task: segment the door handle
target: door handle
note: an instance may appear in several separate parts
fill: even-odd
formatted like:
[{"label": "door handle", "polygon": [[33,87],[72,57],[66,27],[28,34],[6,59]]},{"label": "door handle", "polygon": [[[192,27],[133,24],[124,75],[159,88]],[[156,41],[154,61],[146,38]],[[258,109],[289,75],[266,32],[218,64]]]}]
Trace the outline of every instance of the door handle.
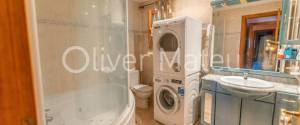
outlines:
[{"label": "door handle", "polygon": [[283,109],[282,112],[283,113],[287,115],[290,115],[296,117],[300,117],[300,112],[294,111],[289,111],[285,109]]}]

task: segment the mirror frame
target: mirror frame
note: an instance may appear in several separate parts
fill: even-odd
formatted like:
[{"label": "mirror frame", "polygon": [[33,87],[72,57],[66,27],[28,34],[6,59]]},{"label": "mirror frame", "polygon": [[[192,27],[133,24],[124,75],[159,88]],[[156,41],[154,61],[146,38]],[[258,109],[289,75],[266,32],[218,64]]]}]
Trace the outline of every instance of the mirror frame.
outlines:
[{"label": "mirror frame", "polygon": [[[224,67],[220,66],[213,66],[213,59],[214,55],[213,51],[215,50],[211,49],[211,51],[210,64],[209,62],[210,68],[211,70],[217,72],[227,72],[240,73],[247,72],[251,74],[257,75],[270,76],[284,78],[289,78],[294,79],[295,77],[296,76],[286,73],[272,71],[258,70],[257,70],[241,68]],[[284,31],[283,29],[285,28],[283,22],[284,24],[285,19],[285,15],[283,13],[281,16],[281,21],[279,37],[280,42],[283,42],[280,40],[284,39],[282,35],[282,31]],[[285,1],[286,0],[281,0],[282,2],[282,13],[285,12],[286,12]],[[210,46],[213,47],[214,47],[214,44]],[[215,35],[215,33],[212,34]]]}]

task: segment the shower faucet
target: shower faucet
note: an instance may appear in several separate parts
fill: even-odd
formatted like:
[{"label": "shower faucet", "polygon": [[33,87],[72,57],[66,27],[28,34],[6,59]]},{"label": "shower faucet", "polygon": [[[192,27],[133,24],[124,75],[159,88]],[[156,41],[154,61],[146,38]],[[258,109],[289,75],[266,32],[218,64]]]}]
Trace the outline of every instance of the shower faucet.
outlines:
[{"label": "shower faucet", "polygon": [[51,114],[48,112],[52,111],[49,109],[45,109],[45,117],[46,125],[48,125],[48,123],[53,121],[54,119],[54,117],[49,115]]},{"label": "shower faucet", "polygon": [[248,78],[249,73],[247,72],[243,72],[243,76],[244,80],[247,80]]}]

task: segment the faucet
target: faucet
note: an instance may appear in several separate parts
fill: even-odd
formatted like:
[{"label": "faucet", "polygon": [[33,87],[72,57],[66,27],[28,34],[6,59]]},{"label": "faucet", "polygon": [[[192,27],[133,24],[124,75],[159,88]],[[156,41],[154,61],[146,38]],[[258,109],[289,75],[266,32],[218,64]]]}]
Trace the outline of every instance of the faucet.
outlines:
[{"label": "faucet", "polygon": [[51,114],[48,112],[52,111],[49,109],[45,109],[45,117],[46,125],[48,125],[48,123],[53,121],[54,119],[54,117],[49,115]]},{"label": "faucet", "polygon": [[243,76],[244,80],[247,80],[248,78],[249,73],[247,72],[243,72]]}]

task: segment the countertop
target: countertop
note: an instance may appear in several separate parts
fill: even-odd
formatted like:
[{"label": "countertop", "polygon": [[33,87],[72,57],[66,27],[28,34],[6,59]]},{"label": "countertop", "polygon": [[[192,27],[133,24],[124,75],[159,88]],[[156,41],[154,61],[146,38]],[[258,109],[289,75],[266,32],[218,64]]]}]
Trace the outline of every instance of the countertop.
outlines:
[{"label": "countertop", "polygon": [[[291,85],[282,83],[272,82],[270,83],[273,83],[275,87],[271,89],[259,90],[260,91],[267,91],[282,92],[287,93],[300,95],[300,86],[298,85]],[[228,86],[232,86],[232,85],[229,84],[222,81],[221,82],[221,77],[225,76],[223,75],[213,74],[209,74],[205,76],[201,79],[208,80],[209,80],[217,82],[220,84],[222,84]],[[248,90],[252,90],[257,91],[257,89],[245,88]],[[241,89],[246,89],[243,87],[234,86],[235,87],[237,87]]]}]

